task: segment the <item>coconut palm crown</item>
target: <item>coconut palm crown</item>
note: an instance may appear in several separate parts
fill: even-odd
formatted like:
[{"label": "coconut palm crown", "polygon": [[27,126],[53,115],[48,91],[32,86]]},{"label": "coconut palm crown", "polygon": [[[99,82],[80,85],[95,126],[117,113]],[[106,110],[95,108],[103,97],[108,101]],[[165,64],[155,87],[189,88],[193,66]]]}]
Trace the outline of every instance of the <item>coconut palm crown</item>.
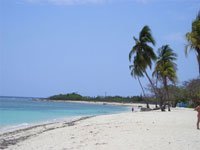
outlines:
[{"label": "coconut palm crown", "polygon": [[133,37],[135,44],[131,50],[129,54],[129,61],[131,61],[133,55],[135,55],[133,63],[137,63],[142,72],[144,72],[149,66],[151,69],[152,64],[152,60],[156,60],[156,56],[154,52],[152,47],[149,44],[155,45],[155,41],[151,33],[151,31],[149,27],[148,26],[144,26],[139,35],[139,38]]},{"label": "coconut palm crown", "polygon": [[186,33],[186,38],[188,42],[188,43],[185,48],[185,52],[187,56],[188,49],[189,50],[194,50],[196,54],[199,68],[199,77],[200,75],[200,10],[196,18],[192,23],[192,28],[191,32]]},{"label": "coconut palm crown", "polygon": [[[150,70],[152,66],[152,61],[155,61],[157,57],[156,56],[153,49],[149,44],[154,45],[155,45],[155,41],[151,33],[151,31],[149,27],[148,26],[144,26],[141,31],[139,35],[139,38],[133,37],[135,44],[132,48],[129,54],[129,60],[131,63],[132,59],[132,58],[134,55],[133,64],[128,67],[131,69],[131,75],[138,79],[138,80],[143,92],[144,97],[145,96],[144,89],[140,81],[139,77],[143,77],[144,75],[145,74],[152,86],[155,92],[155,89],[151,80],[146,71],[146,70],[149,66]],[[147,108],[149,108],[148,101],[147,103]]]},{"label": "coconut palm crown", "polygon": [[166,87],[168,82],[170,81],[175,84],[176,80],[177,82],[177,77],[176,73],[177,67],[176,63],[174,62],[177,58],[177,54],[173,52],[173,50],[168,46],[170,45],[165,45],[160,48],[159,47],[158,54],[158,58],[156,64],[155,69],[153,73],[153,76],[156,76],[158,80],[162,81],[164,86]]},{"label": "coconut palm crown", "polygon": [[[158,57],[155,68],[153,74],[153,76],[155,76],[157,80],[161,81],[161,86],[162,84],[165,90],[165,94],[164,97],[165,102],[168,101],[168,110],[170,111],[169,91],[168,88],[168,82],[173,82],[171,83],[175,84],[177,80],[176,69],[177,71],[177,66],[175,62],[174,62],[177,58],[177,56],[169,46],[170,45],[165,45],[158,49]],[[164,101],[162,100],[161,99],[160,104],[161,109],[163,112],[163,104],[165,105]]]}]

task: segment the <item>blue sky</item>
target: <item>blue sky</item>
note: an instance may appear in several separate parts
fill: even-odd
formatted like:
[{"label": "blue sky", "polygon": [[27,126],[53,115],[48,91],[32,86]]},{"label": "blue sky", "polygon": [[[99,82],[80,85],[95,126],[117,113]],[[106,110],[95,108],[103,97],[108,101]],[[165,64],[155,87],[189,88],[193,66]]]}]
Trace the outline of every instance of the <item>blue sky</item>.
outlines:
[{"label": "blue sky", "polygon": [[[132,37],[137,36],[139,32],[144,25],[149,25],[152,30],[152,33],[157,43],[155,49],[155,51],[164,44],[169,44],[174,51],[178,54],[178,72],[179,82],[181,82],[198,76],[198,68],[195,55],[192,51],[186,59],[184,53],[184,49],[186,42],[184,36],[186,32],[190,31],[192,21],[196,16],[200,8],[200,2],[196,0],[99,0],[0,0],[0,95],[19,96],[35,96],[44,97],[60,93],[77,92],[83,95],[95,96],[103,94],[128,96],[141,94],[141,90],[137,81],[130,76],[128,55],[134,43]],[[143,84],[149,83],[144,77],[142,80]]]}]

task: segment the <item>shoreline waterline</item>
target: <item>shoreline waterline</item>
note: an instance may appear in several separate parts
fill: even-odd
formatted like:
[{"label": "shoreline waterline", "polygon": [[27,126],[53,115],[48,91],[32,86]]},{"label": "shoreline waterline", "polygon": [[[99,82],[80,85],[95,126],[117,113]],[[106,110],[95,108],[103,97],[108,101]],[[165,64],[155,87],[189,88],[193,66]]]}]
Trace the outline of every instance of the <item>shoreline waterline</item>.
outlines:
[{"label": "shoreline waterline", "polygon": [[24,123],[13,125],[9,125],[0,127],[0,135],[5,133],[14,132],[18,130],[22,130],[27,128],[31,128],[34,127],[32,128],[39,126],[52,124],[56,123],[54,124],[58,123],[69,122],[82,118],[87,117],[92,117],[90,116],[75,116],[73,117],[69,117],[57,118],[50,120],[41,121],[29,123]]},{"label": "shoreline waterline", "polygon": [[[10,126],[3,128],[0,129],[0,148],[7,148],[7,146],[14,145],[18,143],[19,142],[26,140],[26,139],[35,135],[37,135],[47,131],[74,125],[74,123],[90,118],[100,116],[112,115],[117,114],[126,113],[130,112],[132,107],[135,107],[134,112],[139,112],[138,106],[129,104],[130,105],[120,105],[121,106],[126,108],[126,111],[116,112],[105,114],[90,115],[82,116],[75,116],[71,117],[59,118],[47,121],[35,123],[26,124],[21,126],[15,125],[17,126]],[[119,105],[118,103],[112,104],[114,103],[110,103],[98,102],[99,103],[94,103],[92,104],[103,105],[108,105],[119,106]],[[75,103],[86,103],[88,102],[81,101],[76,101]],[[19,134],[23,134],[21,136],[17,135]],[[70,103],[73,103],[73,101],[70,101]],[[28,133],[28,135],[26,134],[23,133]],[[30,131],[33,130],[33,132]],[[139,105],[141,104],[136,104]]]},{"label": "shoreline waterline", "polygon": [[191,149],[199,149],[200,147],[196,140],[200,138],[199,130],[195,129],[196,117],[196,113],[193,109],[185,108],[172,108],[172,112],[162,112],[158,110],[146,112],[135,112],[137,113],[127,112],[115,114],[101,115],[88,118],[84,118],[75,122],[65,123],[59,123],[39,126],[28,130],[23,130],[20,132],[14,134],[4,135],[4,141],[0,135],[1,146],[9,150],[15,149],[18,150],[25,149],[29,150],[36,149],[42,150],[51,149],[78,149],[82,150],[86,149],[90,150],[97,149],[101,150],[108,149],[117,149],[121,150],[126,149],[133,149],[137,150],[144,149],[153,149],[157,150],[164,149],[164,150],[171,149],[180,149],[184,150]]},{"label": "shoreline waterline", "polygon": [[94,117],[96,116],[86,116],[84,117],[80,117],[69,120],[65,120],[54,122],[45,123],[37,124],[22,128],[11,131],[6,132],[2,133],[0,133],[0,149],[6,149],[8,146],[13,145],[14,145],[29,138],[33,136],[38,135],[47,131],[54,130],[54,129],[63,128],[68,126],[72,126],[77,122]]},{"label": "shoreline waterline", "polygon": [[[125,103],[115,102],[99,101],[92,101],[76,100],[58,100],[42,99],[36,99],[36,101],[40,101],[55,102],[64,102],[68,103],[66,102],[75,103],[90,104],[106,105],[119,106],[123,106],[138,107],[146,107],[146,104],[144,103],[138,103],[140,102],[132,103]],[[149,104],[149,106],[153,107],[156,105],[154,104]]]},{"label": "shoreline waterline", "polygon": [[124,106],[105,105],[101,105],[97,103],[88,103],[80,102],[80,103],[69,101],[70,102],[43,101],[39,101],[34,99],[26,98],[0,98],[0,131],[14,128],[26,127],[30,125],[45,123],[51,122],[55,122],[59,120],[67,120],[79,117],[105,114],[109,114],[129,111],[131,109],[127,106],[123,107]]},{"label": "shoreline waterline", "polygon": [[[77,122],[85,120],[91,118],[103,116],[115,115],[120,114],[124,114],[128,113],[128,111],[126,112],[121,112],[109,114],[94,115],[86,116],[79,116],[68,118],[62,118],[53,121],[36,123],[30,124],[26,126],[4,130],[0,130],[0,149],[5,149],[12,145],[15,145],[20,142],[27,140],[27,139],[32,137],[43,133],[47,131],[53,130],[61,128],[69,127],[70,126],[74,126]],[[139,111],[134,111],[137,112]]]}]

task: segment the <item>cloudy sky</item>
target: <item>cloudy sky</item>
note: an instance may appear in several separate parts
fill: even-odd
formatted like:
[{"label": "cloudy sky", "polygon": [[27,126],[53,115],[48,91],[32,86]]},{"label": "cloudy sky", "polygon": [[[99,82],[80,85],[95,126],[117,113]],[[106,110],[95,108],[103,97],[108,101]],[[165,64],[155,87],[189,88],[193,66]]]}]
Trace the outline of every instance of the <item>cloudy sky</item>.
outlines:
[{"label": "cloudy sky", "polygon": [[[164,44],[169,44],[174,51],[178,54],[178,71],[179,83],[198,76],[198,69],[195,54],[191,52],[187,58],[184,56],[184,49],[186,42],[184,37],[185,33],[191,30],[191,22],[196,16],[200,8],[200,4],[199,0],[105,0],[0,0],[0,95],[19,96],[35,96],[44,97],[60,93],[77,92],[83,95],[95,96],[103,94],[128,96],[141,94],[141,90],[136,80],[130,76],[128,55],[134,43],[132,37],[137,36],[139,32],[144,25],[149,25],[156,40],[156,44],[155,51]],[[143,84],[149,83],[144,77],[142,80]]]}]

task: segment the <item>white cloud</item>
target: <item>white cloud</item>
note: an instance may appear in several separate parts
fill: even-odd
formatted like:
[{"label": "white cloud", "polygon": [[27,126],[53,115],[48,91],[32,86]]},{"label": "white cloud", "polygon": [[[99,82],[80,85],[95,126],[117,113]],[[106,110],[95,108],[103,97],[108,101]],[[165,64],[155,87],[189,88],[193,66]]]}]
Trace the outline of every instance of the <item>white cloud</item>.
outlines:
[{"label": "white cloud", "polygon": [[[143,4],[156,3],[189,3],[187,4],[195,3],[199,5],[199,0],[128,0],[130,1],[139,3]],[[189,4],[188,8],[190,6]]]},{"label": "white cloud", "polygon": [[151,0],[133,0],[138,3],[145,4],[149,3]]},{"label": "white cloud", "polygon": [[106,1],[109,1],[107,0],[24,0],[24,1],[32,3],[47,3],[59,5],[74,5],[89,4],[100,4]]},{"label": "white cloud", "polygon": [[37,3],[35,4],[39,3],[46,4],[46,3],[59,5],[75,5],[90,4],[100,4],[110,2],[114,3],[115,2],[131,2],[143,4],[148,4],[148,3],[156,1],[157,0],[21,0],[23,1],[31,3]]},{"label": "white cloud", "polygon": [[[100,4],[110,2],[114,3],[115,2],[129,2],[138,3],[144,5],[152,3],[159,3],[162,1],[158,0],[20,0],[22,1],[32,3],[37,3],[35,4],[39,3],[46,4],[46,3],[58,5],[74,5],[91,4]],[[188,0],[164,0],[161,2],[188,2]],[[194,2],[198,1],[200,0],[191,0],[189,1]]]}]

